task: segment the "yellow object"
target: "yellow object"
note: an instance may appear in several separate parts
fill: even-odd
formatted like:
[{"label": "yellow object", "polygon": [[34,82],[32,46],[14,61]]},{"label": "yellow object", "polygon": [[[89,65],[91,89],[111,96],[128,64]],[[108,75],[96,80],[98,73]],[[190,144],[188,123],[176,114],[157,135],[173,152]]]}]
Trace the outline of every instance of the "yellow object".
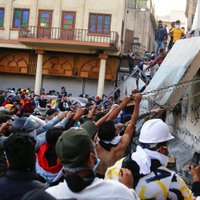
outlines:
[{"label": "yellow object", "polygon": [[5,107],[6,107],[8,111],[12,111],[11,110],[13,106],[13,104],[6,104]]},{"label": "yellow object", "polygon": [[140,179],[135,189],[137,194],[138,194],[141,199],[152,199],[150,198],[159,199],[167,199],[167,197],[170,197],[170,189],[175,189],[179,191],[185,200],[192,200],[192,193],[183,180],[172,171],[162,166],[157,169],[157,172],[152,172],[149,174],[141,178]]},{"label": "yellow object", "polygon": [[56,102],[56,99],[52,99],[51,102],[50,106],[52,107]]},{"label": "yellow object", "polygon": [[[180,192],[184,199],[185,200],[192,200],[192,195],[191,190],[190,190],[182,179],[172,171],[162,166],[158,168],[158,172],[155,176],[155,172],[151,172],[151,173],[141,178],[138,183],[135,189],[137,193],[142,200],[154,198],[155,199],[167,199],[167,197],[170,197],[170,189],[176,189]],[[105,175],[105,179],[110,179],[118,181],[118,177],[120,169],[122,165],[124,158],[123,158],[118,161],[112,166],[108,168]]]},{"label": "yellow object", "polygon": [[180,39],[185,35],[183,30],[181,29],[174,28],[170,30],[170,32],[173,36],[173,43],[174,43],[178,40]]},{"label": "yellow object", "polygon": [[114,165],[108,168],[105,174],[105,179],[118,180],[118,177],[120,169],[122,165],[122,163],[124,159],[123,157],[122,159],[118,160]]}]

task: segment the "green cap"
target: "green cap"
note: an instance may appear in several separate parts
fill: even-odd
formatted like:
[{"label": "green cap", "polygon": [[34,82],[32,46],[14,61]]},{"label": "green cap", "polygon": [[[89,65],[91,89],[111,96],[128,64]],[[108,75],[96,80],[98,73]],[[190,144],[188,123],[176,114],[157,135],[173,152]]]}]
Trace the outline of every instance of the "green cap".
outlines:
[{"label": "green cap", "polygon": [[84,122],[81,126],[82,128],[86,129],[91,139],[94,137],[98,130],[97,126],[95,124],[92,120],[88,120]]},{"label": "green cap", "polygon": [[59,138],[56,144],[56,152],[58,157],[63,165],[68,167],[71,168],[79,167],[83,166],[86,162],[91,151],[92,145],[89,135],[86,129],[73,127],[68,130],[63,132],[63,133]]}]

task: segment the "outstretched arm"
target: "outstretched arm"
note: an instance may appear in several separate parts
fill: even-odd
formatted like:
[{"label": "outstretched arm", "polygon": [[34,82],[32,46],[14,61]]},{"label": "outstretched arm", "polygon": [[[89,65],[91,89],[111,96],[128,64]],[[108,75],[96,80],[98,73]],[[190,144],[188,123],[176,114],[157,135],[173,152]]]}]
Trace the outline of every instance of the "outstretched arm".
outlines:
[{"label": "outstretched arm", "polygon": [[130,97],[126,96],[126,98],[125,96],[122,102],[119,106],[115,107],[117,108],[113,110],[110,114],[106,121],[113,120],[117,117],[121,110],[124,109],[127,104],[130,103]]},{"label": "outstretched arm", "polygon": [[121,104],[113,108],[111,108],[109,112],[95,123],[97,127],[99,127],[105,122],[110,120],[114,120],[118,115],[121,110],[130,102],[130,97],[124,97],[124,98]]},{"label": "outstretched arm", "polygon": [[79,121],[82,116],[83,114],[84,116],[85,110],[84,108],[78,108],[76,111],[74,116],[73,119],[75,122]]},{"label": "outstretched arm", "polygon": [[139,115],[139,107],[141,99],[141,95],[140,93],[136,93],[134,96],[135,104],[134,110],[132,114],[130,122],[125,131],[125,134],[129,135],[132,139],[133,133],[135,131],[133,131],[135,127],[137,120],[137,119]]},{"label": "outstretched arm", "polygon": [[139,114],[139,108],[142,95],[140,93],[136,93],[134,96],[135,106],[134,105],[134,110],[132,114],[130,122],[127,127],[125,131],[124,136],[123,134],[120,144],[121,142],[121,148],[125,149],[129,144],[132,139],[134,132],[135,127]]},{"label": "outstretched arm", "polygon": [[99,127],[106,121],[107,121],[107,119],[113,110],[117,108],[116,107],[112,109],[108,112],[95,123],[96,126]]}]

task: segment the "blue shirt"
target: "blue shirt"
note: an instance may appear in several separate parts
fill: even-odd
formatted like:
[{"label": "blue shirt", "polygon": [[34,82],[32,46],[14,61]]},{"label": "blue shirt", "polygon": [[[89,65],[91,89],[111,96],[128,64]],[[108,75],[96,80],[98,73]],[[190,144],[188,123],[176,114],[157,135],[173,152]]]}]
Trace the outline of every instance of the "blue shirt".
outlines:
[{"label": "blue shirt", "polygon": [[166,39],[167,39],[167,31],[165,27],[160,27],[156,29],[155,36],[155,40],[158,41],[162,42],[163,41]]}]

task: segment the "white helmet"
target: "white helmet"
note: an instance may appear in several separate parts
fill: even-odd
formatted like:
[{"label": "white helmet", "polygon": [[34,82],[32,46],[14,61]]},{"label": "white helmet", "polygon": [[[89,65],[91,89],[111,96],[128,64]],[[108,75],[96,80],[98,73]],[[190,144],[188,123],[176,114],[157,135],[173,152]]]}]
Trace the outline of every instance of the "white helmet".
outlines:
[{"label": "white helmet", "polygon": [[169,128],[167,124],[165,123],[160,119],[151,119],[144,123],[141,129],[140,135],[139,137],[139,141],[142,143],[152,144],[164,142],[168,141],[174,138],[171,134],[169,130]]}]

